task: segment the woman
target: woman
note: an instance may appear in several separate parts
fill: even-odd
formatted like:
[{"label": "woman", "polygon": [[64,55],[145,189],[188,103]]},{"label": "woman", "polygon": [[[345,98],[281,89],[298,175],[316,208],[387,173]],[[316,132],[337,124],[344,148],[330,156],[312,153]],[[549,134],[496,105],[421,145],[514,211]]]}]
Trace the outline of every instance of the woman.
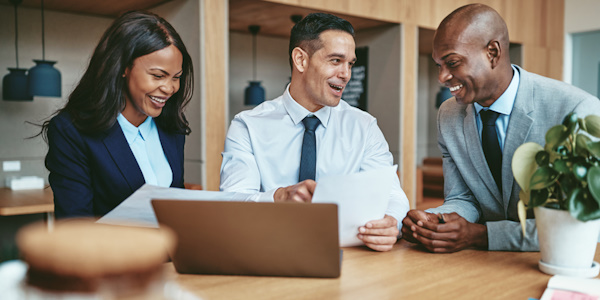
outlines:
[{"label": "woman", "polygon": [[183,187],[183,163],[185,136],[191,132],[183,112],[192,95],[193,83],[193,71],[191,59],[179,35],[169,23],[157,15],[145,12],[129,12],[116,19],[104,34],[95,50],[85,73],[70,97],[65,107],[59,110],[53,118],[43,124],[42,133],[48,142],[49,148],[45,162],[50,173],[49,181],[54,193],[55,213],[56,218],[86,216],[101,216],[109,212],[145,183],[162,186]]}]

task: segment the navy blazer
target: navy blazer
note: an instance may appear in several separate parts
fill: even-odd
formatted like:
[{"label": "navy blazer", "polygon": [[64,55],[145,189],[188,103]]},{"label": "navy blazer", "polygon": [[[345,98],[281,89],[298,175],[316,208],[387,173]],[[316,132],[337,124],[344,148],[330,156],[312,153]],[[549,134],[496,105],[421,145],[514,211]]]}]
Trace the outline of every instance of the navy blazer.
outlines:
[{"label": "navy blazer", "polygon": [[[118,122],[105,132],[93,135],[82,134],[73,125],[70,115],[66,112],[62,112],[50,120],[47,133],[49,148],[45,161],[46,167],[50,171],[49,180],[54,195],[55,214],[56,218],[91,216],[101,217],[113,209],[145,183],[143,175]],[[183,172],[185,135],[167,133],[157,126],[161,144],[173,174],[172,187],[178,187],[183,188]]]}]

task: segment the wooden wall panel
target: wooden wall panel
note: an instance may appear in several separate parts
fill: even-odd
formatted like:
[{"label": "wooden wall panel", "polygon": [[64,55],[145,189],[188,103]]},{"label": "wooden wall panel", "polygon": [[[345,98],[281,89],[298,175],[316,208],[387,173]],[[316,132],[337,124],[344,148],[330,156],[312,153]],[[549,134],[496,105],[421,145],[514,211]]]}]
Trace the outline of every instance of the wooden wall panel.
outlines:
[{"label": "wooden wall panel", "polygon": [[201,35],[203,39],[202,52],[203,79],[202,89],[204,108],[203,112],[204,122],[203,130],[205,134],[205,167],[205,190],[218,191],[220,182],[221,151],[223,151],[226,132],[226,105],[228,101],[227,80],[227,68],[228,51],[227,44],[228,38],[227,19],[227,2],[220,0],[201,0],[202,23],[201,27],[202,31]]},{"label": "wooden wall panel", "polygon": [[417,97],[416,90],[417,92],[418,64],[418,27],[413,24],[406,24],[402,24],[401,51],[401,103],[400,108],[401,113],[400,120],[401,127],[400,154],[400,178],[403,189],[409,200],[411,208],[416,208],[416,143],[417,108],[416,101]]}]

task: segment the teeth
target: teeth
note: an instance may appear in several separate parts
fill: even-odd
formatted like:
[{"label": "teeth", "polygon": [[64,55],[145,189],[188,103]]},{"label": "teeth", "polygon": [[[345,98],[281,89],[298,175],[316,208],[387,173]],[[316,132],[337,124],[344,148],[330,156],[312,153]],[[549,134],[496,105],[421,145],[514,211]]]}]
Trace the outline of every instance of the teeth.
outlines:
[{"label": "teeth", "polygon": [[463,87],[463,86],[461,83],[460,85],[451,87],[449,87],[449,90],[452,92],[456,91]]},{"label": "teeth", "polygon": [[330,84],[329,84],[331,87],[339,91],[343,89],[343,87],[341,86]]},{"label": "teeth", "polygon": [[151,100],[161,103],[165,103],[167,100],[168,99],[164,99],[152,96],[148,96],[152,99]]}]

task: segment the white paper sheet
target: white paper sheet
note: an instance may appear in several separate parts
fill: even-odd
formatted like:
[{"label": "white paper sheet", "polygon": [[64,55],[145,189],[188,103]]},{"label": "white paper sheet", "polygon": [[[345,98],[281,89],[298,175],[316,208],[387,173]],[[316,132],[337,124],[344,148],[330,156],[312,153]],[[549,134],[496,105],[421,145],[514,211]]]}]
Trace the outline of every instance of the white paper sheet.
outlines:
[{"label": "white paper sheet", "polygon": [[339,242],[341,247],[354,246],[363,244],[361,240],[357,238],[358,228],[365,225],[368,221],[382,219],[387,208],[394,178],[391,176],[396,176],[397,164],[390,167],[347,175],[327,177],[319,180],[312,198],[312,203],[334,203],[338,205]]},{"label": "white paper sheet", "polygon": [[158,228],[158,223],[151,204],[151,199],[197,200],[230,201],[245,201],[252,195],[240,193],[193,190],[189,190],[178,188],[171,188],[161,187],[145,184],[115,208],[96,222],[100,223],[118,225],[133,225],[137,226]]}]

